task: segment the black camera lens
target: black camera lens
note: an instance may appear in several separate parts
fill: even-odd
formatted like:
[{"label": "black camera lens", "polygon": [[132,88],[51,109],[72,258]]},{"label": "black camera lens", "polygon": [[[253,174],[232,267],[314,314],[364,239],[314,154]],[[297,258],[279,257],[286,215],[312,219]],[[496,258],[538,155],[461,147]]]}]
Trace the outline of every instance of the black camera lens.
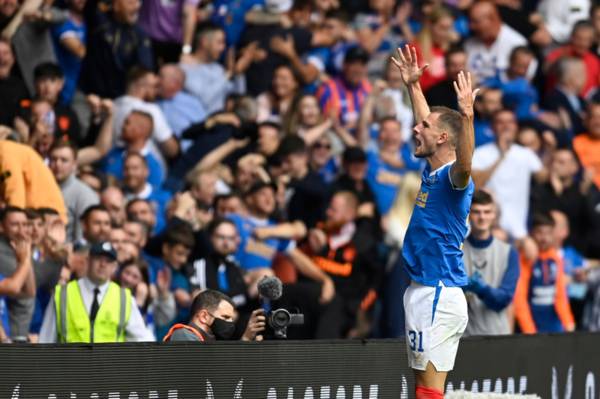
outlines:
[{"label": "black camera lens", "polygon": [[272,326],[274,329],[287,327],[290,323],[291,319],[290,313],[284,309],[278,309],[274,311],[273,310],[271,317],[271,322]]}]

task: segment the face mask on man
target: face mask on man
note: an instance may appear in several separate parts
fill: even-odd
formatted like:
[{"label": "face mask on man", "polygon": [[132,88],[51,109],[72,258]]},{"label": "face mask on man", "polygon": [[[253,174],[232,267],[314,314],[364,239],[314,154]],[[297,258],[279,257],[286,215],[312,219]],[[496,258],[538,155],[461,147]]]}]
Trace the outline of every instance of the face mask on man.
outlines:
[{"label": "face mask on man", "polygon": [[216,339],[223,340],[227,340],[231,338],[235,330],[235,322],[229,321],[213,316],[214,320],[211,326],[212,332]]}]

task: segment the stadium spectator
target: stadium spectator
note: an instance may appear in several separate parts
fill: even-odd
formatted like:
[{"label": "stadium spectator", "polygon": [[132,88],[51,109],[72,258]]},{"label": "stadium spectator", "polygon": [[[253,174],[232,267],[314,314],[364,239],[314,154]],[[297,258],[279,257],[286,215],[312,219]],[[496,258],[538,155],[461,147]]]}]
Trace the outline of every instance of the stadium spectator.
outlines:
[{"label": "stadium spectator", "polygon": [[[114,130],[121,139],[126,140],[123,136],[123,128],[129,115],[134,111],[138,111],[151,115],[152,123],[152,131],[151,136],[152,140],[150,148],[154,156],[160,159],[162,153],[168,158],[172,158],[176,156],[179,150],[177,140],[174,136],[172,130],[168,124],[162,111],[158,105],[153,102],[156,100],[159,82],[158,78],[152,71],[139,68],[133,68],[128,72],[127,89],[125,95],[117,98],[114,103],[115,110],[114,125]],[[159,148],[153,147],[154,143]]]},{"label": "stadium spectator", "polygon": [[275,69],[270,90],[262,94],[257,97],[258,107],[258,122],[271,121],[282,122],[288,112],[291,112],[291,107],[299,91],[300,83],[293,70],[289,66],[283,65]]},{"label": "stadium spectator", "polygon": [[449,49],[451,44],[458,39],[458,35],[453,31],[454,20],[454,16],[448,8],[442,6],[435,9],[427,15],[422,28],[416,38],[415,46],[419,59],[429,66],[423,74],[420,81],[423,91],[427,91],[432,86],[446,78],[445,63],[445,52]]},{"label": "stadium spectator", "polygon": [[[502,73],[509,67],[509,56],[514,47],[526,45],[527,41],[522,35],[503,22],[496,6],[493,1],[478,1],[469,10],[469,17],[470,27],[475,35],[467,39],[465,43],[465,49],[468,55],[468,69],[481,81],[487,78],[494,78],[498,73]],[[530,70],[530,76],[535,69],[533,64]]]},{"label": "stadium spectator", "polygon": [[44,163],[43,159],[29,146],[10,141],[0,140],[0,189],[2,203],[22,208],[34,208],[49,207],[58,211],[63,221],[67,224],[68,218],[61,191],[50,170]]},{"label": "stadium spectator", "polygon": [[215,218],[207,227],[207,232],[210,237],[212,251],[204,257],[193,261],[189,279],[193,291],[211,289],[217,290],[229,296],[233,302],[236,310],[248,303],[247,288],[243,275],[242,270],[233,257],[237,251],[240,239],[235,224],[227,219]]},{"label": "stadium spectator", "polygon": [[497,207],[489,193],[479,190],[474,193],[469,218],[471,232],[464,244],[463,251],[463,256],[470,283],[466,286],[469,320],[465,333],[467,335],[506,335],[512,333],[512,328],[510,307],[519,276],[519,257],[517,251],[510,245],[494,237],[493,228],[497,215]]},{"label": "stadium spectator", "polygon": [[480,94],[475,106],[477,113],[474,123],[475,131],[475,145],[478,147],[495,141],[496,139],[492,126],[492,121],[494,114],[502,109],[502,100],[503,92],[496,88],[484,88]]},{"label": "stadium spectator", "polygon": [[248,216],[233,214],[227,215],[236,225],[240,238],[240,245],[235,257],[242,268],[246,271],[245,276],[251,298],[257,296],[257,282],[266,275],[273,275],[272,265],[276,254],[281,253],[287,254],[300,273],[308,278],[321,284],[320,298],[324,302],[329,302],[333,297],[335,291],[332,280],[325,274],[304,254],[297,247],[292,238],[305,236],[306,228],[295,223],[291,224],[278,225],[269,218],[274,212],[276,208],[275,187],[272,183],[257,181],[245,194],[245,200],[248,211]]},{"label": "stadium spectator", "polygon": [[12,1],[7,1],[4,6],[0,8],[1,30],[1,37],[12,44],[21,76],[25,83],[30,94],[34,93],[33,71],[36,65],[45,62],[56,62],[48,22],[59,22],[67,17],[63,10],[52,8],[43,9],[41,0],[29,0],[24,2]]},{"label": "stadium spectator", "polygon": [[[54,297],[46,310],[40,336],[40,343],[89,343],[139,341],[153,341],[155,336],[147,329],[134,297],[129,290],[120,287],[110,280],[117,269],[117,256],[116,252],[109,242],[99,242],[92,245],[90,249],[87,275],[83,279],[73,280],[67,284],[57,286]],[[126,310],[121,312],[121,306],[126,306]]]},{"label": "stadium spectator", "polygon": [[314,334],[315,338],[339,338],[354,334],[366,334],[369,332],[355,330],[351,333],[357,322],[357,313],[369,311],[374,302],[382,270],[377,264],[375,232],[376,226],[371,218],[359,218],[358,214],[359,204],[358,199],[353,193],[341,191],[333,195],[328,208],[326,219],[309,232],[307,252],[318,267],[335,282],[336,295],[332,302],[321,312],[313,322],[316,327]]},{"label": "stadium spectator", "polygon": [[[61,69],[57,64],[51,63],[44,63],[36,66],[34,70],[34,76],[35,98],[46,101],[51,105],[53,113],[54,135],[58,138],[67,139],[75,143],[80,143],[82,134],[78,118],[70,106],[61,103],[59,97],[65,83],[64,75]],[[32,103],[22,102],[21,107],[25,117],[29,110],[27,106]]]},{"label": "stadium spectator", "polygon": [[590,0],[569,0],[565,1],[555,0],[541,0],[537,6],[537,10],[543,19],[546,27],[555,42],[560,43],[564,43],[569,39],[569,35],[577,22],[588,18],[590,9]]},{"label": "stadium spectator", "polygon": [[346,191],[351,192],[357,197],[360,207],[358,213],[362,216],[368,215],[375,216],[375,195],[368,183],[367,179],[367,172],[368,168],[367,159],[367,154],[359,147],[349,147],[345,149],[342,157],[343,163],[343,171],[334,183],[331,192]]},{"label": "stadium spectator", "polygon": [[[308,53],[312,46],[326,46],[333,42],[334,38],[325,34],[325,40],[320,39],[316,33],[311,32],[308,26],[310,22],[310,11],[313,2],[305,1],[290,1],[266,0],[262,10],[256,10],[249,13],[247,24],[238,47],[242,49],[242,57],[249,57],[244,62],[244,67],[248,64],[246,73],[247,87],[247,93],[254,96],[267,91],[272,81],[275,68],[283,64],[288,64],[289,60],[285,57],[290,55],[288,51],[281,52],[281,42],[286,47],[293,45],[296,54],[302,58]],[[302,75],[297,66],[291,65]],[[276,37],[283,39],[279,41]]]},{"label": "stadium spectator", "polygon": [[378,211],[382,215],[387,214],[391,207],[397,192],[398,185],[401,181],[402,175],[408,171],[418,171],[421,167],[421,162],[413,157],[411,153],[412,149],[407,143],[403,143],[400,123],[394,118],[387,118],[379,121],[380,129],[378,143],[378,148],[367,152],[368,171],[367,175],[367,179],[371,188],[374,192]]},{"label": "stadium spectator", "polygon": [[79,78],[81,70],[82,61],[86,54],[87,50],[86,46],[88,33],[83,14],[87,0],[70,0],[67,2],[68,8],[68,16],[66,21],[53,25],[51,32],[57,61],[64,73],[65,82],[60,95],[60,100],[62,104],[71,104],[77,90]]},{"label": "stadium spectator", "polygon": [[123,177],[122,181],[124,189],[125,198],[128,200],[135,199],[143,199],[147,201],[151,204],[157,219],[157,228],[160,229],[166,224],[165,218],[166,206],[170,200],[170,194],[148,183],[149,175],[149,170],[145,158],[138,153],[126,153],[123,164]]},{"label": "stadium spectator", "polygon": [[593,102],[588,105],[586,116],[586,133],[579,135],[573,139],[573,147],[583,167],[593,176],[593,180],[596,188],[600,188],[600,103]]},{"label": "stadium spectator", "polygon": [[590,269],[599,265],[597,261],[586,259],[583,256],[576,248],[566,243],[566,240],[570,233],[570,228],[568,219],[566,214],[558,210],[551,210],[550,214],[555,223],[554,233],[555,233],[556,246],[564,262],[564,270],[567,277],[567,293],[577,329],[582,331],[583,327],[583,312],[588,291],[585,282],[579,281],[579,277]]},{"label": "stadium spectator", "polygon": [[[19,208],[9,206],[2,211],[2,235],[0,235],[0,274],[6,277],[14,275],[18,270],[20,274],[25,274],[25,281],[20,285],[20,289],[15,292],[11,292],[6,301],[9,323],[9,329],[5,331],[13,341],[25,341],[27,336],[34,309],[35,280],[32,268],[31,238],[29,230],[27,217],[25,211]],[[19,293],[24,293],[26,297],[20,297]]]},{"label": "stadium spectator", "polygon": [[[110,233],[110,237],[109,241],[113,247],[117,254],[117,260],[120,266],[127,263],[134,262],[139,259],[139,252],[137,246],[130,241],[127,234],[122,227],[113,227]],[[145,308],[141,310],[144,315],[145,312]],[[138,299],[136,295],[136,300]]]},{"label": "stadium spectator", "polygon": [[[190,318],[190,308],[195,294],[192,290],[190,282],[186,274],[186,266],[189,256],[195,245],[194,235],[192,229],[186,224],[175,225],[169,226],[165,232],[161,249],[162,259],[171,276],[171,285],[170,289],[174,295],[176,306],[176,311],[175,318],[165,325],[165,327],[172,323],[182,323],[186,321]],[[159,339],[167,333],[162,328],[157,329]]]},{"label": "stadium spectator", "polygon": [[281,142],[277,151],[277,155],[282,163],[282,171],[284,175],[280,179],[285,179],[286,190],[290,191],[289,199],[286,203],[286,212],[287,216],[290,221],[301,221],[309,228],[314,227],[318,220],[322,220],[326,206],[328,195],[328,188],[324,180],[316,171],[309,168],[308,159],[308,150],[304,141],[300,138],[296,136],[287,136]]},{"label": "stadium spectator", "polygon": [[[149,228],[144,222],[134,219],[132,220],[128,220],[124,223],[123,228],[127,236],[127,240],[134,245],[139,253],[139,258],[146,263],[149,276],[149,280],[152,284],[156,284],[159,289],[159,275],[163,273],[162,279],[168,279],[168,284],[163,281],[167,286],[165,289],[170,291],[170,279],[171,277],[163,266],[163,262],[160,258],[150,255],[146,250],[146,246],[150,237],[149,236]],[[165,319],[167,320],[162,319],[161,323],[156,323],[160,325],[166,325],[173,319],[174,315],[170,315],[172,316]]]},{"label": "stadium spectator", "polygon": [[[397,68],[395,68],[390,59],[387,64],[384,75],[386,86],[382,93],[386,97],[391,98],[395,109],[394,116],[398,119],[402,126],[403,140],[406,142],[410,141],[412,137],[412,133],[413,117],[412,110],[406,102],[407,94],[400,74]],[[375,88],[377,88],[377,84],[375,84]]]},{"label": "stadium spectator", "polygon": [[126,203],[124,195],[121,189],[115,186],[110,186],[104,189],[100,195],[100,202],[108,211],[110,215],[111,225],[119,227],[125,223],[126,218],[125,205]]},{"label": "stadium spectator", "polygon": [[77,148],[69,142],[60,141],[55,143],[49,153],[50,157],[50,161],[49,165],[56,180],[60,186],[67,210],[68,214],[67,235],[69,241],[79,241],[82,237],[82,231],[80,218],[85,210],[89,207],[99,203],[98,195],[88,186],[76,177],[77,163]]},{"label": "stadium spectator", "polygon": [[121,135],[123,141],[123,145],[114,147],[103,159],[101,169],[109,175],[113,176],[120,181],[123,179],[123,166],[126,153],[138,153],[142,154],[146,161],[149,170],[148,181],[153,187],[160,187],[164,180],[166,174],[164,169],[160,162],[150,149],[153,124],[151,115],[142,111],[132,111],[126,118],[123,124]]},{"label": "stadium spectator", "polygon": [[182,141],[182,133],[189,127],[194,124],[204,121],[207,115],[205,108],[199,100],[190,94],[183,91],[186,78],[185,74],[181,68],[174,64],[166,64],[161,67],[159,75],[159,93],[160,99],[158,103],[171,129],[180,142],[182,152],[188,149],[192,143],[186,140]]},{"label": "stadium spectator", "polygon": [[539,103],[539,95],[536,89],[527,77],[527,72],[536,55],[528,47],[522,46],[518,46],[513,49],[510,55],[508,67],[505,74],[496,76],[495,78],[486,80],[485,84],[489,87],[494,87],[501,90],[502,100],[506,107],[513,109],[519,121],[531,121],[536,119],[540,116]]},{"label": "stadium spectator", "polygon": [[571,136],[581,133],[585,131],[583,124],[583,116],[585,109],[585,100],[579,95],[585,83],[586,72],[583,62],[576,58],[571,58],[565,57],[555,62],[555,66],[557,81],[557,85],[545,97],[543,104],[544,108],[559,115],[566,112],[567,114],[566,128],[570,131]]},{"label": "stadium spectator", "polygon": [[141,2],[129,0],[112,0],[112,9],[107,9],[105,4],[97,0],[88,0],[84,12],[86,25],[91,27],[87,41],[86,53],[82,67],[80,84],[84,92],[88,94],[95,94],[103,98],[116,98],[126,93],[126,75],[130,68],[137,66],[152,70],[155,64],[150,41],[137,23]]},{"label": "stadium spectator", "polygon": [[225,49],[225,33],[220,27],[210,24],[198,26],[195,42],[196,47],[191,57],[187,57],[181,66],[185,73],[185,89],[199,99],[208,114],[223,110],[225,105],[225,98],[231,93],[245,91],[245,82],[243,74],[255,57],[256,46],[250,46],[243,51],[241,56],[234,65],[229,65],[227,70],[218,62]]},{"label": "stadium spectator", "polygon": [[155,236],[163,230],[159,228],[157,221],[157,217],[151,204],[147,200],[139,199],[133,199],[126,204],[126,210],[127,218],[133,220],[137,220],[145,224],[150,232],[149,236]]},{"label": "stadium spectator", "polygon": [[101,205],[92,205],[85,210],[81,216],[81,222],[83,239],[81,240],[85,244],[95,244],[95,243],[108,241],[110,237],[111,228],[110,215],[107,209]]},{"label": "stadium spectator", "polygon": [[16,261],[16,269],[12,272],[8,272],[5,266],[0,273],[0,343],[11,343],[11,329],[9,320],[10,314],[7,302],[19,297],[35,295],[33,284],[27,284],[32,272],[32,263],[28,255],[29,247],[29,243],[26,239],[21,241],[11,244],[15,251]]},{"label": "stadium spectator", "polygon": [[[581,75],[581,79],[585,76],[585,82],[578,93],[583,97],[587,96],[598,84],[600,76],[600,62],[597,57],[591,51],[594,38],[594,26],[589,22],[584,20],[576,23],[573,27],[570,38],[569,43],[552,51],[545,59],[546,67],[550,68],[559,60],[566,57],[572,57],[580,59],[583,63],[585,67],[585,75]],[[556,75],[550,73],[549,78],[550,88],[556,81]]]},{"label": "stadium spectator", "polygon": [[341,77],[333,78],[323,84],[319,89],[317,93],[319,100],[319,104],[325,114],[332,115],[341,121],[343,126],[349,129],[353,129],[357,127],[358,120],[361,108],[367,96],[371,90],[371,86],[367,78],[367,64],[369,60],[369,55],[361,47],[352,47],[346,54],[344,58],[343,72]]},{"label": "stadium spectator", "polygon": [[396,1],[389,0],[379,1],[372,0],[368,1],[369,11],[357,14],[353,22],[353,28],[356,32],[356,38],[359,44],[369,55],[369,75],[379,76],[383,70],[391,52],[398,48],[403,43],[412,41],[413,36],[408,21],[411,9],[409,3],[404,3],[398,6]]},{"label": "stadium spectator", "polygon": [[550,215],[544,214],[538,214],[533,217],[531,235],[540,252],[531,257],[522,253],[521,258],[520,275],[515,294],[514,302],[516,319],[521,332],[527,334],[574,331],[575,325],[567,294],[567,283],[563,260],[555,246],[554,227],[554,221]]},{"label": "stadium spectator", "polygon": [[329,184],[337,177],[340,167],[337,156],[332,152],[333,146],[331,136],[328,134],[324,134],[314,143],[310,146],[309,153],[309,169],[317,172],[317,173],[325,183]]},{"label": "stadium spectator", "polygon": [[567,245],[574,246],[580,250],[585,251],[585,240],[586,224],[588,220],[586,190],[585,183],[576,181],[579,172],[579,168],[576,156],[572,150],[566,149],[558,149],[553,153],[552,160],[550,164],[548,181],[534,184],[531,193],[531,213],[547,213],[553,210],[560,211],[566,215],[570,229],[570,234],[563,239]]},{"label": "stadium spectator", "polygon": [[321,112],[317,98],[311,94],[302,94],[295,99],[286,117],[283,121],[283,129],[291,134],[295,134],[302,138],[310,146],[330,130],[333,124],[330,118],[324,118]]},{"label": "stadium spectator", "polygon": [[446,106],[453,109],[456,109],[458,105],[456,99],[453,84],[459,72],[468,70],[467,65],[467,54],[463,48],[459,47],[452,47],[445,54],[444,61],[446,74],[445,79],[431,86],[425,93],[427,101],[431,106]]},{"label": "stadium spectator", "polygon": [[0,37],[0,90],[3,94],[0,98],[0,125],[11,126],[18,109],[21,102],[29,97],[28,91],[21,77],[14,73],[15,61],[13,50],[9,41]]},{"label": "stadium spectator", "polygon": [[525,237],[527,233],[526,224],[527,220],[530,188],[532,176],[543,181],[546,173],[538,156],[529,149],[515,143],[518,125],[514,113],[508,110],[500,110],[493,115],[492,128],[496,137],[496,141],[477,148],[473,156],[473,180],[478,188],[485,188],[492,191],[500,208],[499,225],[515,239],[520,239]]},{"label": "stadium spectator", "polygon": [[173,2],[162,2],[158,0],[142,1],[139,20],[140,26],[152,40],[152,48],[159,64],[178,62],[181,57],[191,54],[193,38],[198,20],[197,9],[199,4],[199,0],[189,0]]}]

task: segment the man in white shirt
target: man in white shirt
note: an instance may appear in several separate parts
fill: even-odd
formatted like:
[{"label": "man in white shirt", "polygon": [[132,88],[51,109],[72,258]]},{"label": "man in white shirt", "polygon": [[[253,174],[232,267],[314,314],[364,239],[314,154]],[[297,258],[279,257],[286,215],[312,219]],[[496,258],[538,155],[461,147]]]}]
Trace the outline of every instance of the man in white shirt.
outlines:
[{"label": "man in white shirt", "polygon": [[500,209],[500,227],[505,230],[515,239],[523,239],[527,234],[526,224],[529,205],[531,179],[532,175],[538,180],[544,180],[546,172],[537,154],[527,148],[515,143],[518,127],[515,115],[512,111],[504,109],[495,113],[492,119],[492,129],[496,137],[496,141],[476,148],[473,156],[472,167],[472,174],[476,187],[486,189],[492,192]]},{"label": "man in white shirt", "polygon": [[588,19],[590,10],[591,0],[543,0],[538,3],[537,10],[542,17],[545,23],[547,29],[555,42],[560,43],[564,43],[568,41],[575,23],[579,21]]},{"label": "man in white shirt", "polygon": [[[465,43],[465,49],[468,55],[468,69],[481,81],[487,78],[492,78],[505,71],[509,65],[510,54],[514,47],[527,45],[527,40],[521,34],[502,22],[500,15],[494,3],[490,1],[483,1],[474,3],[469,12],[470,27],[474,34]],[[533,76],[538,63],[532,63],[528,71],[528,76]]]},{"label": "man in white shirt", "polygon": [[[139,341],[155,341],[152,333],[146,326],[136,303],[135,297],[111,282],[111,278],[118,266],[116,251],[108,241],[91,245],[89,254],[87,276],[66,285],[57,286],[57,293],[46,309],[39,339],[39,343],[102,342]],[[111,302],[109,296],[115,291],[117,296],[121,298],[115,302],[120,309],[106,309]],[[82,303],[87,315],[87,320],[75,313],[79,307],[77,302]],[[130,306],[123,301],[125,294],[129,298]],[[69,288],[69,284],[76,285],[75,290]],[[80,299],[70,294],[73,292],[79,295]],[[128,307],[127,312],[122,306]],[[111,323],[112,319],[119,322]],[[110,331],[113,326],[115,331]]]},{"label": "man in white shirt", "polygon": [[179,152],[179,145],[162,111],[158,105],[152,102],[157,97],[158,83],[158,78],[153,72],[139,68],[134,68],[129,74],[126,94],[116,99],[114,103],[114,132],[120,137],[124,123],[128,115],[133,111],[140,111],[148,114],[152,117],[153,127],[151,136],[152,138],[152,153],[160,159],[163,155],[167,158],[174,158]]}]

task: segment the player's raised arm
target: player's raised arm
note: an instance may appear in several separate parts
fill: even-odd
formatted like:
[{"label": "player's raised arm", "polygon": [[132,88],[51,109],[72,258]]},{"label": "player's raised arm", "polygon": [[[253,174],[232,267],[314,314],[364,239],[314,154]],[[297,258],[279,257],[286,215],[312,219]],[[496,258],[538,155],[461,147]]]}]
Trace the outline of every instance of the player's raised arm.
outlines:
[{"label": "player's raised arm", "polygon": [[398,48],[398,59],[392,57],[391,60],[401,72],[402,79],[406,86],[407,86],[413,109],[413,112],[416,124],[418,124],[429,115],[430,110],[420,85],[419,80],[428,65],[428,63],[419,68],[416,51],[414,46],[407,45],[403,48]]},{"label": "player's raised arm", "polygon": [[456,160],[451,169],[451,176],[453,184],[458,188],[463,188],[468,185],[471,172],[471,165],[474,148],[474,113],[473,106],[477,93],[480,89],[472,90],[472,83],[470,73],[465,74],[462,70],[457,77],[457,81],[454,82],[454,86],[457,96],[459,110],[462,116],[463,124],[462,130],[457,137],[456,150]]}]

